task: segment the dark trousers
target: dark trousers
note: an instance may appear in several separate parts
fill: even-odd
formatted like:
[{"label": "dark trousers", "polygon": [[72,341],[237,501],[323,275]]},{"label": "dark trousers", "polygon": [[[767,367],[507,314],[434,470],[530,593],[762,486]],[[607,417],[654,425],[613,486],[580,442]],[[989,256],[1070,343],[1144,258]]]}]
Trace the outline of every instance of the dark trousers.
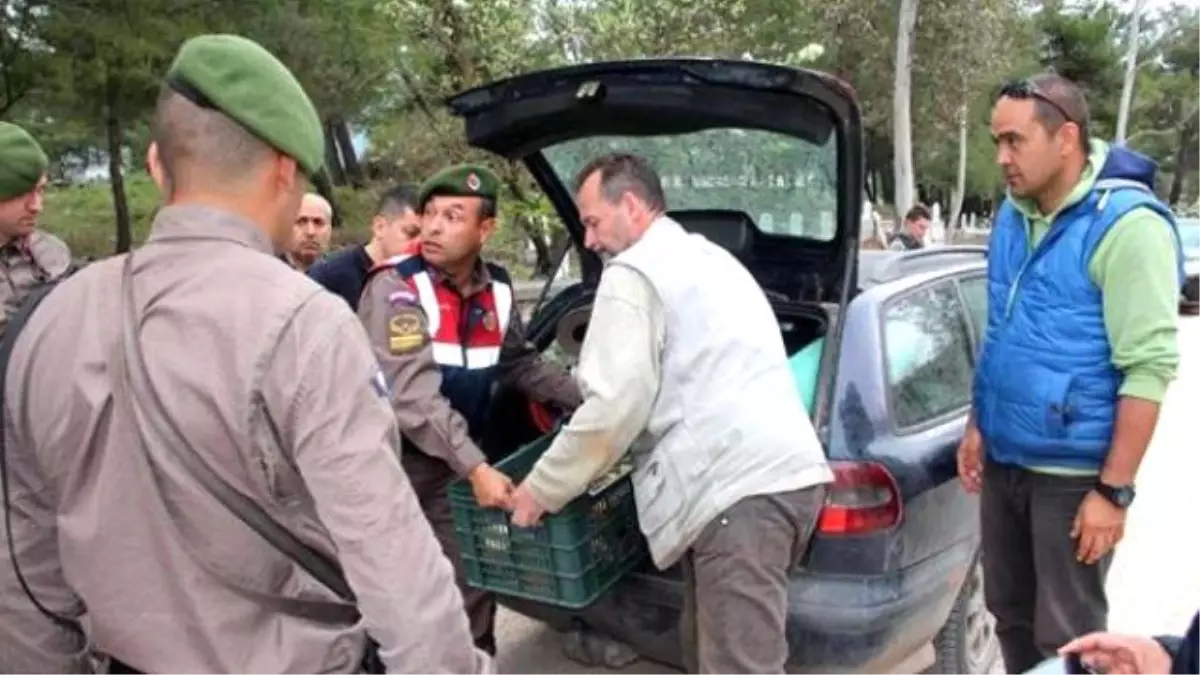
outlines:
[{"label": "dark trousers", "polygon": [[1022,468],[987,462],[980,501],[985,595],[988,610],[993,614],[1007,672],[1019,673],[1028,671],[1076,636],[1106,629],[1108,606],[1104,585],[1112,558],[1111,552],[1092,566],[1077,562],[1077,540],[1069,536],[1080,504],[1096,482],[1093,476],[1059,476],[1036,473]]},{"label": "dark trousers", "polygon": [[456,535],[448,493],[449,486],[456,478],[445,463],[418,452],[406,450],[402,458],[402,463],[412,482],[423,512],[432,527],[445,555],[454,566],[455,578],[463,597],[471,631],[476,647],[494,656],[497,650],[494,633],[497,605],[494,594],[471,586],[466,582],[466,573],[462,561],[460,545]]},{"label": "dark trousers", "polygon": [[825,496],[824,485],[796,491],[748,497],[736,503],[707,526],[682,561],[685,584],[684,609],[680,626],[684,660],[689,673],[783,673],[789,652],[786,636],[789,579],[792,571],[805,552]]}]

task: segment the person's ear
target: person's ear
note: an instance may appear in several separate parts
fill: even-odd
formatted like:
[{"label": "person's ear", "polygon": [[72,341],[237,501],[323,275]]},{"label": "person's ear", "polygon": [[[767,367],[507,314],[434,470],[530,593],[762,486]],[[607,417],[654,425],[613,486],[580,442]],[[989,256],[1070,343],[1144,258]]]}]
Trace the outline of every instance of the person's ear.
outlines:
[{"label": "person's ear", "polygon": [[375,215],[372,220],[371,227],[373,236],[377,238],[381,237],[384,229],[387,223],[385,219],[380,215]]},{"label": "person's ear", "polygon": [[276,156],[275,165],[276,169],[275,173],[277,182],[281,191],[286,194],[290,194],[293,191],[301,188],[301,176],[299,166],[293,158],[285,155],[280,154]]},{"label": "person's ear", "polygon": [[497,219],[494,217],[489,217],[482,220],[479,226],[481,243],[485,243],[492,237],[496,230],[497,226]]},{"label": "person's ear", "polygon": [[160,193],[164,197],[169,197],[171,192],[171,187],[168,180],[160,159],[158,147],[156,142],[152,141],[148,146],[146,160],[147,169]]}]

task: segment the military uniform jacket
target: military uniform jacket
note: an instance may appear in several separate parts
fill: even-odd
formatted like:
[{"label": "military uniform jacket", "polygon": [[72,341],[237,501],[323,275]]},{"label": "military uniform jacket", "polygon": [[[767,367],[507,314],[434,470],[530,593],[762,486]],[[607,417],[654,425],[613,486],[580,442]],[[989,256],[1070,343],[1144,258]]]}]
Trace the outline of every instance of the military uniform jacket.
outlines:
[{"label": "military uniform jacket", "polygon": [[404,461],[419,494],[445,484],[447,465],[453,473],[463,477],[485,460],[475,441],[481,437],[495,383],[514,386],[532,399],[574,409],[582,401],[578,386],[565,369],[541,359],[524,334],[524,328],[507,273],[502,268],[480,262],[469,282],[462,289],[419,256],[409,255],[386,261],[371,275],[359,306],[359,313],[389,385],[399,430],[413,447],[406,445]]},{"label": "military uniform jacket", "polygon": [[0,267],[3,271],[4,283],[0,285],[0,337],[2,337],[9,319],[16,311],[25,297],[37,287],[63,274],[72,262],[68,247],[55,236],[37,229],[32,234],[14,240],[0,248]]},{"label": "military uniform jacket", "polygon": [[32,591],[44,606],[69,617],[85,616],[83,631],[58,626],[36,610],[17,584],[6,546],[0,550],[0,671],[69,673],[87,668],[85,644],[143,672],[354,672],[369,632],[390,672],[484,672],[491,662],[474,648],[450,563],[444,558],[397,457],[398,434],[373,353],[346,303],[272,257],[266,237],[248,221],[205,208],[171,206],[159,212],[148,244],[134,253],[134,280],[147,374],[155,383],[167,415],[217,472],[311,546],[340,561],[363,618],[359,625],[300,618],[273,610],[260,596],[337,602],[336,596],[250,530],[179,466],[161,466],[167,480],[160,497],[123,403],[114,400],[113,380],[120,333],[122,256],[93,264],[64,282],[43,301],[16,344],[6,381],[5,425],[12,495],[15,550]]}]

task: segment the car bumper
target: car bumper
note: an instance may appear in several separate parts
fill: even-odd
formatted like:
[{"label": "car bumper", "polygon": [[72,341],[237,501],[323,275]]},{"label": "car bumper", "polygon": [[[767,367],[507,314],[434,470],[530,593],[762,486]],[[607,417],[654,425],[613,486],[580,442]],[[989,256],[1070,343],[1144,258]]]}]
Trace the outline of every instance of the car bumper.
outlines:
[{"label": "car bumper", "polygon": [[[790,583],[787,635],[790,648],[789,670],[796,672],[881,672],[894,668],[929,643],[945,623],[977,550],[977,541],[966,541],[902,570],[872,577],[797,574]],[[646,658],[680,667],[681,663],[678,623],[682,604],[682,584],[678,578],[647,571],[632,575],[594,605],[576,612],[522,600],[500,597],[502,605],[562,630],[581,623],[625,643]]]}]

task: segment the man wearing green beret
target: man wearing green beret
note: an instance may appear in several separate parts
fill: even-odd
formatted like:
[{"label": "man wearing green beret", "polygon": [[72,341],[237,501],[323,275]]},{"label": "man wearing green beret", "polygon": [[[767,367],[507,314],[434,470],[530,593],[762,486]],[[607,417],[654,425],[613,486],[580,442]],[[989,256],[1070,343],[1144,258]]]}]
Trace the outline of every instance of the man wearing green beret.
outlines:
[{"label": "man wearing green beret", "polygon": [[[82,672],[92,650],[111,657],[113,672],[361,672],[370,637],[388,672],[485,672],[491,659],[474,648],[451,564],[444,557],[398,459],[398,433],[378,364],[359,323],[343,301],[272,257],[287,241],[309,177],[321,171],[324,139],[317,111],[292,74],[263,47],[237,36],[208,35],[184,42],[157,102],[147,163],[165,199],[143,248],[91,265],[54,288],[22,326],[4,380],[8,489],[5,511],[12,537],[0,549],[0,670],[8,672]],[[285,553],[265,538],[273,522],[302,553]]]},{"label": "man wearing green beret", "polygon": [[71,257],[68,247],[56,237],[37,228],[37,220],[42,210],[47,176],[48,159],[40,145],[23,129],[11,123],[0,122],[0,267],[8,283],[0,285],[0,338],[4,333],[9,319],[32,290],[64,273],[70,265]]},{"label": "man wearing green beret", "polygon": [[455,563],[477,646],[494,655],[495,600],[492,594],[467,586],[446,489],[456,478],[468,478],[480,505],[506,508],[513,485],[509,478],[490,466],[480,448],[495,384],[512,386],[531,400],[573,410],[582,399],[577,385],[563,368],[542,359],[524,335],[524,329],[507,270],[481,260],[482,249],[495,230],[500,180],[484,166],[467,164],[449,167],[424,182],[417,198],[423,214],[420,253],[395,257],[372,270],[358,310],[392,391],[392,403],[404,442],[402,461],[425,511],[449,558]]}]

